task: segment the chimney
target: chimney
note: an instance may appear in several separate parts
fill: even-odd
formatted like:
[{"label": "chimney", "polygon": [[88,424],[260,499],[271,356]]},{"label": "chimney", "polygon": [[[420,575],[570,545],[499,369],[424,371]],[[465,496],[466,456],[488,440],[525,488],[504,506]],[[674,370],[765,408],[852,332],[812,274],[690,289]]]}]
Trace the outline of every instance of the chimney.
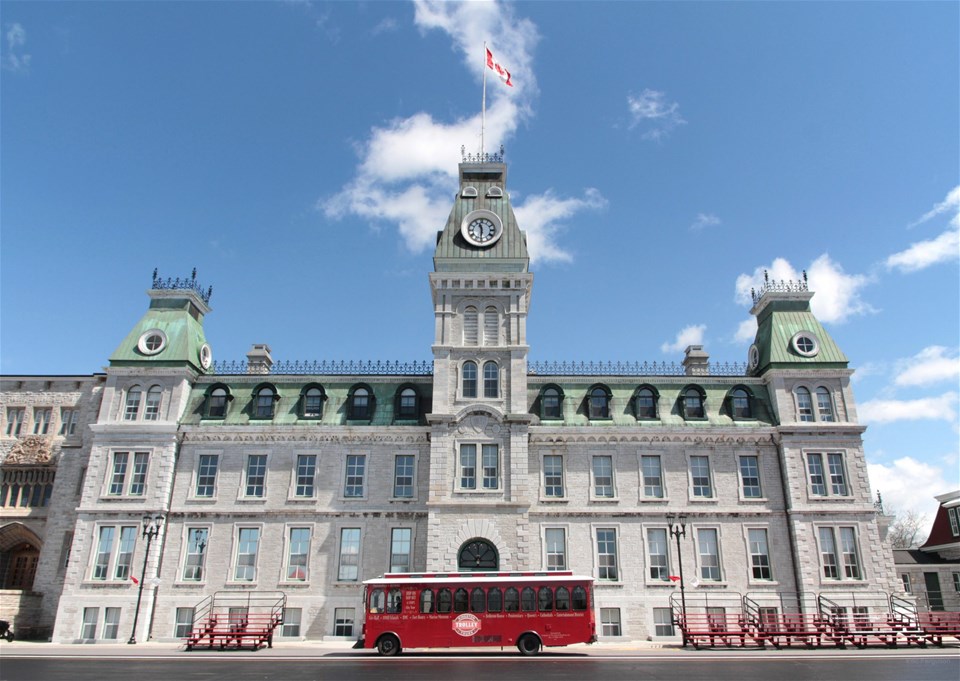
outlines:
[{"label": "chimney", "polygon": [[250,351],[247,354],[247,374],[269,374],[273,364],[270,347],[266,344],[253,344]]},{"label": "chimney", "polygon": [[685,375],[692,376],[704,376],[709,374],[709,356],[703,349],[703,345],[691,345],[686,347],[684,359],[682,363],[685,369]]}]

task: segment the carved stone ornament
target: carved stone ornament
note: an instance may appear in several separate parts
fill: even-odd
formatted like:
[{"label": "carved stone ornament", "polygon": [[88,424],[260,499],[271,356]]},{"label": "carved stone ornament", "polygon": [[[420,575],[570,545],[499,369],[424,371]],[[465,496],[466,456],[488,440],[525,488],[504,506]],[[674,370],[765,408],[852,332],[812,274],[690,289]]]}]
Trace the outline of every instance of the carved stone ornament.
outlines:
[{"label": "carved stone ornament", "polygon": [[4,465],[49,465],[51,461],[51,444],[49,439],[38,435],[29,435],[20,439],[11,449],[4,461]]},{"label": "carved stone ornament", "polygon": [[458,429],[459,433],[465,435],[478,435],[482,434],[488,437],[496,437],[500,432],[502,428],[498,422],[485,413],[479,412],[472,412],[460,422]]}]

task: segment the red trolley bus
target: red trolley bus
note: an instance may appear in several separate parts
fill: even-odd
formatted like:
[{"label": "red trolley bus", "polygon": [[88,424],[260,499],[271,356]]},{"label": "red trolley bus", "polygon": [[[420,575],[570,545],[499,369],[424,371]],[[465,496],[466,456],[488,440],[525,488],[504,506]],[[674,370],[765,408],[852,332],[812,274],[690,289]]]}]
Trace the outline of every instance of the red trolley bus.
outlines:
[{"label": "red trolley bus", "polygon": [[490,572],[421,574],[408,573],[392,574],[364,582],[364,621],[356,648],[377,648],[381,655],[395,655],[403,648],[436,648],[516,645],[524,655],[536,655],[542,646],[559,646],[596,641],[595,619],[592,599],[593,577],[575,576],[572,572],[542,572],[510,573]]}]

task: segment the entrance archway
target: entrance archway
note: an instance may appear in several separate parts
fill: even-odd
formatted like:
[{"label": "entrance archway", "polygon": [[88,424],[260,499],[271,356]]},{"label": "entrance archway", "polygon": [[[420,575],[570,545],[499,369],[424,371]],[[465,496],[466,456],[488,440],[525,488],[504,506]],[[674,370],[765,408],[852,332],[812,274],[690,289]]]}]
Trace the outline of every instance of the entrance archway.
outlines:
[{"label": "entrance archway", "polygon": [[458,571],[495,571],[499,569],[499,554],[495,546],[487,540],[477,538],[469,540],[462,545],[458,553]]}]

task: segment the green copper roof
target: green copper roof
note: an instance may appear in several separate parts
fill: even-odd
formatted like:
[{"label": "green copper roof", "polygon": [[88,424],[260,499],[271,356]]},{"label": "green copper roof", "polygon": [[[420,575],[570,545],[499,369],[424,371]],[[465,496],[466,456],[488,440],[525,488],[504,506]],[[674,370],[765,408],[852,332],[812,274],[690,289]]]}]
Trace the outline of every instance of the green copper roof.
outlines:
[{"label": "green copper roof", "polygon": [[[151,290],[149,294],[151,298],[149,309],[110,356],[110,366],[176,366],[189,365],[199,371],[204,371],[200,363],[201,348],[206,342],[202,323],[203,315],[210,310],[199,296],[188,290]],[[150,330],[159,330],[166,338],[166,343],[157,354],[145,354],[139,346],[140,340]]]},{"label": "green copper roof", "polygon": [[[434,258],[435,272],[528,272],[529,258],[525,236],[518,226],[506,188],[506,165],[502,163],[461,163],[459,167],[460,187],[446,225],[438,237]],[[486,248],[474,246],[466,241],[461,234],[461,228],[464,218],[474,210],[488,210],[496,214],[503,223],[502,237],[494,244]],[[488,190],[498,186],[502,191],[502,197],[487,197]],[[477,196],[473,198],[463,196],[465,187],[475,188]]]},{"label": "green copper roof", "polygon": [[[770,368],[846,368],[849,360],[829,334],[812,313],[809,303],[812,294],[781,294],[771,292],[765,294],[754,309],[758,319],[758,330],[755,340],[760,360],[754,372],[761,373]],[[817,344],[816,355],[805,356],[797,351],[793,340],[801,332],[814,338]]]}]

